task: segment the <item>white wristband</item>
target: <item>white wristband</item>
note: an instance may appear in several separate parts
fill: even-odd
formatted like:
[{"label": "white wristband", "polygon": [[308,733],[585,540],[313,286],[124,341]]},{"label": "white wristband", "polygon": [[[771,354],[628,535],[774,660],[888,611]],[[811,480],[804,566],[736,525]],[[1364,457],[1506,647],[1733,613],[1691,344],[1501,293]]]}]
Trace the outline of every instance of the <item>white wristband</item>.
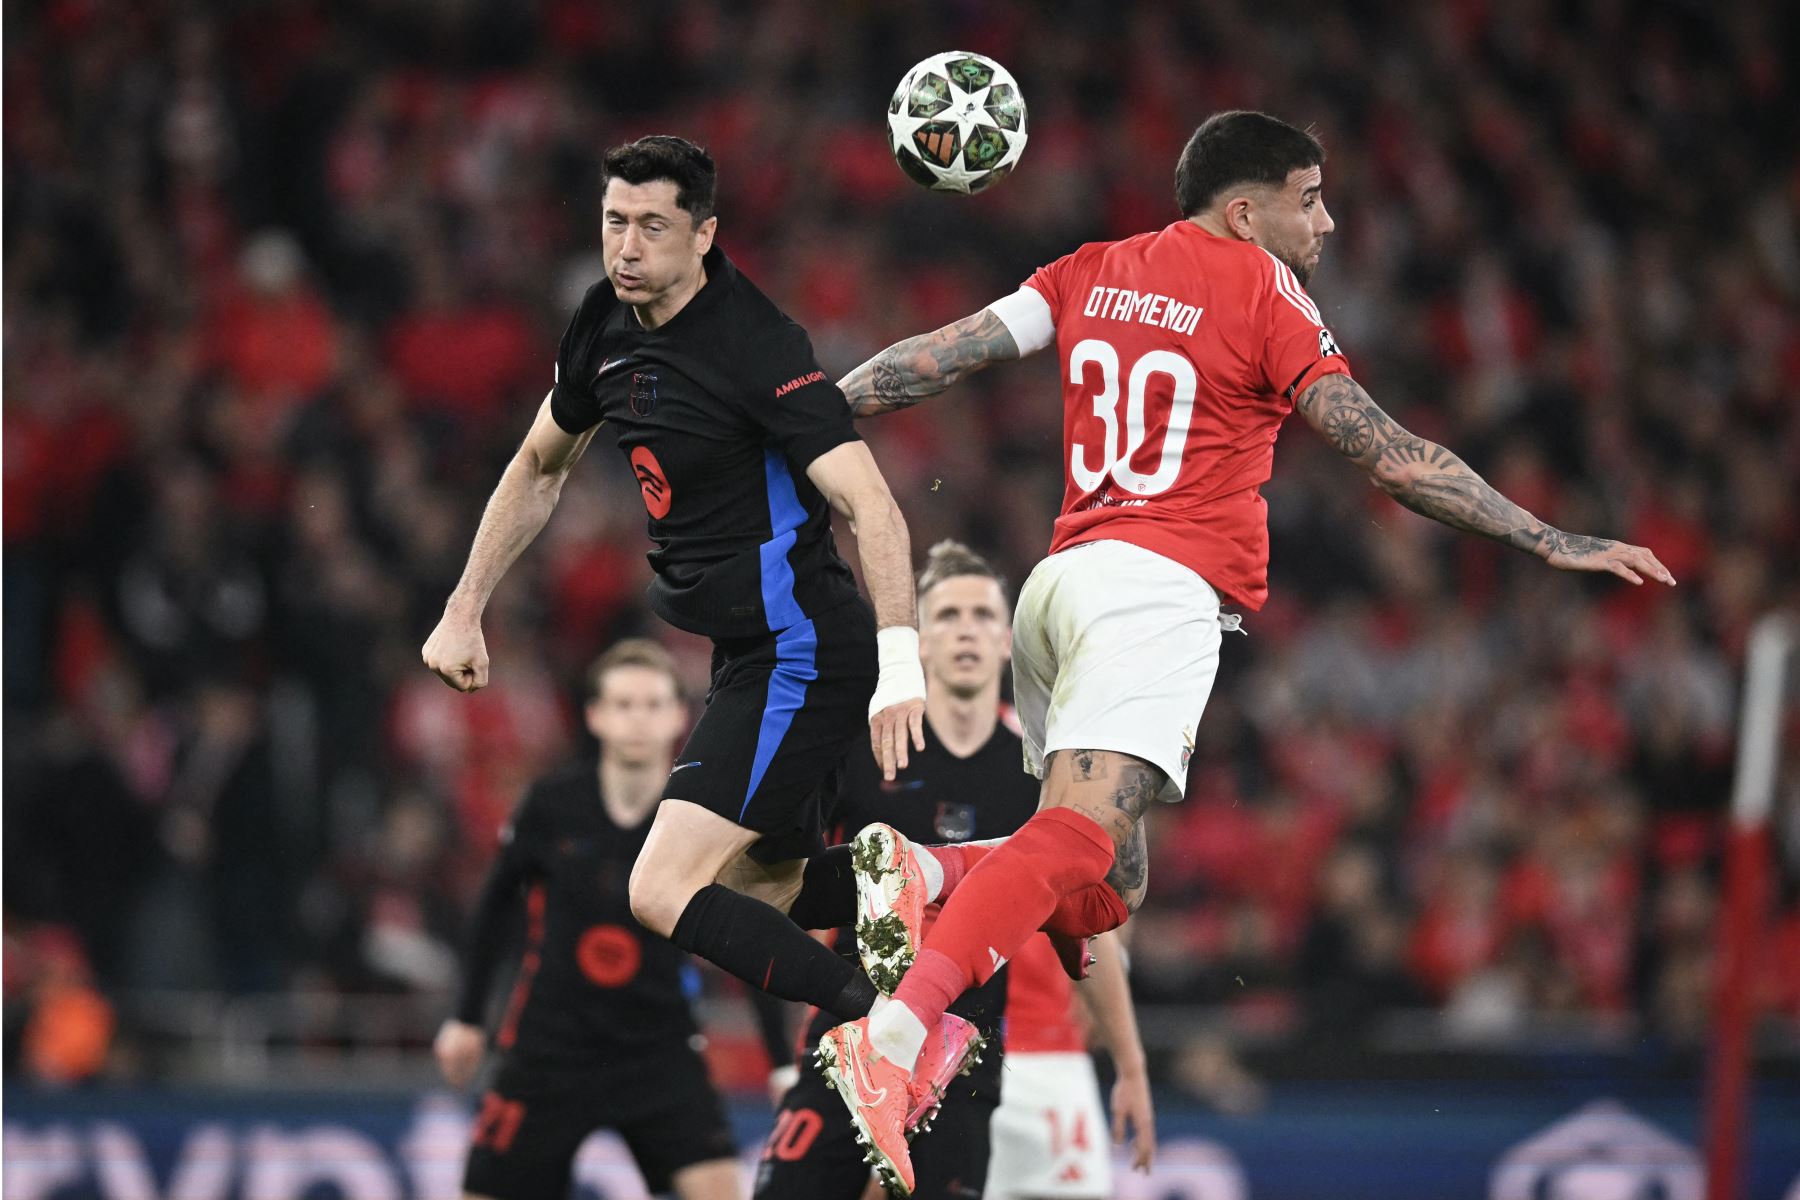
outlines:
[{"label": "white wristband", "polygon": [[869,707],[870,719],[887,707],[913,699],[923,699],[925,695],[925,681],[919,654],[919,638],[917,629],[909,626],[894,626],[878,630],[877,639],[879,677]]}]

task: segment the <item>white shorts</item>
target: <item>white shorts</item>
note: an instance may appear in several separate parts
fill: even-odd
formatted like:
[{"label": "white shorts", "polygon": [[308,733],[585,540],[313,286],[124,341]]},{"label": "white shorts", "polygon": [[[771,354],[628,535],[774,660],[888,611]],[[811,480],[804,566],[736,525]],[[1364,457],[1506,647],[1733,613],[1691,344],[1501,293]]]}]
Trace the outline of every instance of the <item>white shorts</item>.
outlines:
[{"label": "white shorts", "polygon": [[990,1162],[984,1200],[1010,1200],[1015,1197],[1039,1197],[1077,1200],[1112,1196],[1112,1139],[1092,1062],[1086,1053],[1008,1053],[1003,1056],[1001,1102],[991,1120]]},{"label": "white shorts", "polygon": [[1090,749],[1127,753],[1159,766],[1175,786],[1163,798],[1181,798],[1195,731],[1217,674],[1223,624],[1236,629],[1237,616],[1221,617],[1218,593],[1195,572],[1163,556],[1125,541],[1099,541],[1069,548],[1040,561],[1020,592],[1014,623],[1013,661],[1014,701],[1021,726],[1026,769],[1041,778],[1047,756],[1057,750]]}]

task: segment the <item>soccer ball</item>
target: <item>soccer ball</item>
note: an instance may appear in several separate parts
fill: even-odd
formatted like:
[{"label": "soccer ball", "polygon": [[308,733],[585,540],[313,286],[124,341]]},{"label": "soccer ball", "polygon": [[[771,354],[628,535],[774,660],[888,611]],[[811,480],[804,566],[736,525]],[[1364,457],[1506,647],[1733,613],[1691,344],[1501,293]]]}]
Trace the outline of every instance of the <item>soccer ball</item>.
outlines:
[{"label": "soccer ball", "polygon": [[888,111],[889,148],[904,173],[915,182],[933,190],[966,193],[980,192],[1013,171],[1027,142],[1027,108],[1016,82],[1004,67],[987,57],[970,52],[952,51],[929,56],[907,72],[894,92]]}]

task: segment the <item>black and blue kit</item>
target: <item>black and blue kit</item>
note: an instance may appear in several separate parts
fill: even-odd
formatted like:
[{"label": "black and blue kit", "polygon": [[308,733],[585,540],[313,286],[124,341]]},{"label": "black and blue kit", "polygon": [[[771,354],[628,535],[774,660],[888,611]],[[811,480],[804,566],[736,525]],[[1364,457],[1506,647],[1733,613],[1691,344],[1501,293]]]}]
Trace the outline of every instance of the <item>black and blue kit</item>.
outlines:
[{"label": "black and blue kit", "polygon": [[666,797],[694,802],[764,836],[752,853],[767,862],[803,857],[818,844],[818,808],[848,750],[866,738],[867,703],[877,676],[873,615],[833,542],[830,506],[805,474],[814,459],[857,437],[844,395],[819,367],[806,334],[739,272],[716,246],[704,256],[705,285],[675,316],[655,329],[645,329],[604,279],[589,290],[561,341],[550,411],[561,428],[576,435],[605,422],[640,486],[652,541],[649,606],[673,626],[712,638],[715,648],[707,707],[671,775]]},{"label": "black and blue kit", "polygon": [[524,944],[513,986],[497,1022],[498,1069],[477,1113],[463,1190],[499,1200],[554,1200],[569,1195],[573,1160],[582,1141],[595,1129],[612,1128],[624,1139],[654,1193],[666,1190],[674,1173],[696,1163],[734,1156],[734,1145],[724,1111],[698,1051],[699,1032],[689,1005],[700,981],[689,955],[642,927],[631,915],[626,884],[651,822],[621,825],[606,812],[595,766],[591,763],[572,764],[533,783],[506,828],[476,908],[456,1016],[465,1023],[481,1025],[510,933],[523,924]]}]

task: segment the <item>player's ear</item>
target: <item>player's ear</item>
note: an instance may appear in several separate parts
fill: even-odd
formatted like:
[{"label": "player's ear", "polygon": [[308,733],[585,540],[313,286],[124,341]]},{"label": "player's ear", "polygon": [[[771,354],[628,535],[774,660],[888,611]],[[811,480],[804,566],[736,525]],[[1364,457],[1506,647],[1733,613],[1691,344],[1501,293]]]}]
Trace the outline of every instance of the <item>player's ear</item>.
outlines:
[{"label": "player's ear", "polygon": [[1236,195],[1226,203],[1224,210],[1225,226],[1236,236],[1245,241],[1253,240],[1254,225],[1253,218],[1255,205],[1253,200],[1248,194]]},{"label": "player's ear", "polygon": [[709,216],[706,220],[702,221],[696,229],[696,245],[698,253],[703,255],[711,249],[717,225],[717,216]]}]

